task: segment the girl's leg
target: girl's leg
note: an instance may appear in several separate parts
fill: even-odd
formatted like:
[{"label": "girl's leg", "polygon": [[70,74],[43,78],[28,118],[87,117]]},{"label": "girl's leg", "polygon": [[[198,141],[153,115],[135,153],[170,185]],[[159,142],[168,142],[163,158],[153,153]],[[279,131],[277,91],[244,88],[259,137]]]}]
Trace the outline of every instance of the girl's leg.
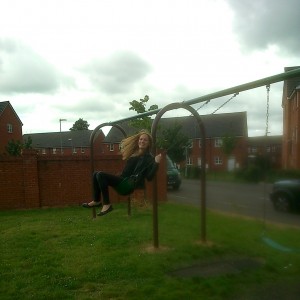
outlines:
[{"label": "girl's leg", "polygon": [[97,178],[98,174],[98,172],[94,172],[92,178],[93,195],[93,201],[96,202],[101,202],[101,192],[98,182]]},{"label": "girl's leg", "polygon": [[97,182],[98,184],[98,189],[102,195],[103,204],[106,205],[110,205],[109,192],[109,186],[115,187],[122,179],[121,177],[117,176],[102,172],[98,172],[96,175]]},{"label": "girl's leg", "polygon": [[[101,198],[102,198],[101,194],[103,186],[99,184],[98,180],[99,174],[102,172],[95,171],[97,172],[94,172],[92,177],[93,195],[93,201],[92,201],[88,203],[83,203],[82,206],[87,208],[98,207],[96,206],[101,206]],[[104,188],[105,190],[105,187]]]},{"label": "girl's leg", "polygon": [[97,177],[98,172],[94,172],[92,178],[93,196],[93,201],[92,201],[88,203],[83,203],[82,206],[86,208],[89,208],[101,206],[101,191],[98,184]]},{"label": "girl's leg", "polygon": [[103,172],[94,172],[92,179],[93,193],[93,201],[92,201],[88,203],[83,203],[82,207],[90,208],[96,206],[100,206],[101,199],[102,199],[103,205],[102,212],[107,210],[108,209],[112,209],[109,198],[109,186],[115,187],[113,186],[115,186],[122,181],[122,178],[118,176],[113,175]]}]

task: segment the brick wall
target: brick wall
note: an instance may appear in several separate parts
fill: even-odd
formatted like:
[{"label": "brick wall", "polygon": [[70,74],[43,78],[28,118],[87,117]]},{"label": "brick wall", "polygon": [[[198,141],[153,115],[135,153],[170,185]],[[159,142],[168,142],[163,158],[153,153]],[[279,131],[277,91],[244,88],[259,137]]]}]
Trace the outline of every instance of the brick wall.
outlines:
[{"label": "brick wall", "polygon": [[[0,209],[14,209],[76,205],[92,200],[91,171],[91,163],[89,157],[85,156],[76,157],[76,156],[61,157],[45,156],[38,156],[35,151],[25,151],[22,157],[18,158],[4,157],[0,157]],[[114,155],[105,155],[107,156],[95,157],[94,162],[95,170],[100,170],[114,174],[119,174],[125,163]],[[167,197],[166,174],[166,169],[164,161],[162,161],[157,175],[158,187],[158,201],[164,201]],[[111,190],[111,199],[112,203],[127,200],[127,197],[121,197]],[[152,184],[147,182],[146,189],[146,198],[151,201],[152,197]]]},{"label": "brick wall", "polygon": [[23,168],[23,159],[19,158],[12,158],[6,157],[0,160],[0,209],[17,208],[25,208],[24,197],[24,191]]}]

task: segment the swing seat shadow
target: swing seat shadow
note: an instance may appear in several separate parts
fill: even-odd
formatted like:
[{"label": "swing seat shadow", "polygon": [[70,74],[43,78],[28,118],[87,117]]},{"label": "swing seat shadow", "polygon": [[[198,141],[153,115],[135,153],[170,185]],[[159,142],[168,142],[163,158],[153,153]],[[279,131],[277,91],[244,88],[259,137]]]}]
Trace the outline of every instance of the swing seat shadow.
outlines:
[{"label": "swing seat shadow", "polygon": [[169,273],[169,275],[177,277],[186,278],[190,278],[199,277],[206,278],[223,276],[230,275],[234,275],[238,274],[242,272],[251,271],[263,267],[265,263],[263,259],[257,258],[247,258],[243,257],[239,258],[235,257],[233,258],[225,258],[203,263],[204,262],[198,263],[175,270]]},{"label": "swing seat shadow", "polygon": [[[265,262],[262,258],[232,257],[233,258],[228,257],[203,263],[196,263],[190,266],[183,267],[168,273],[169,276],[180,278],[215,278],[221,276],[239,276],[246,272],[251,272],[264,267]],[[293,280],[283,279],[261,285],[262,284],[250,284],[241,290],[236,292],[237,293],[230,298],[233,300],[278,300],[288,299],[289,300],[298,300],[300,293],[300,287],[298,279],[296,278]]]}]

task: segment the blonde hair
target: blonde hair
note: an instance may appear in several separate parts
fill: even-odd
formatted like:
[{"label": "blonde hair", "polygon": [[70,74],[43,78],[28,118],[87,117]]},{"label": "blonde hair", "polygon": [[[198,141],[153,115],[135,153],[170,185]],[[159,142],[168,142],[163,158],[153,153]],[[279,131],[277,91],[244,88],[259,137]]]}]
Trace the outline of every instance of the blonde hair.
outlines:
[{"label": "blonde hair", "polygon": [[138,143],[140,136],[145,134],[148,136],[149,140],[149,146],[147,150],[150,151],[150,148],[151,150],[153,140],[151,135],[148,131],[144,130],[142,130],[136,134],[126,138],[121,141],[121,149],[122,159],[125,160],[132,156],[138,156],[144,153],[140,153]]}]

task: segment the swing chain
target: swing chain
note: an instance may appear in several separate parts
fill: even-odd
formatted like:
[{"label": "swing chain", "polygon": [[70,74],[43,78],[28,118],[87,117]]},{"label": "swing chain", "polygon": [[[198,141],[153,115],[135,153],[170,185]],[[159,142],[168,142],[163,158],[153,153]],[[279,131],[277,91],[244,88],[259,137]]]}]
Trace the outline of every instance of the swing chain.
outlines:
[{"label": "swing chain", "polygon": [[[265,140],[264,151],[266,151],[267,144],[267,140],[269,124],[269,112],[270,88],[270,84],[269,84],[267,85],[266,86],[267,94],[266,103],[267,101],[266,112],[266,121],[265,136]],[[263,195],[264,202],[263,203],[263,210],[264,226],[264,230],[266,230],[266,213],[267,215],[266,206],[267,193],[266,184],[266,177],[265,179],[266,170],[264,170],[265,172],[264,176]]]},{"label": "swing chain", "polygon": [[[215,113],[224,106],[230,101],[234,98],[240,93],[238,92],[236,92],[233,96],[226,101],[214,111],[211,113],[213,114]],[[197,111],[202,108],[210,102],[211,101],[210,99],[206,101],[206,102],[196,109]]]},{"label": "swing chain", "polygon": [[215,113],[224,106],[230,101],[234,98],[240,93],[238,92],[235,93],[235,94],[220,106],[214,111],[211,113],[214,114]]},{"label": "swing chain", "polygon": [[209,98],[206,102],[196,109],[196,111],[197,111],[206,105],[210,102],[210,100]]},{"label": "swing chain", "polygon": [[268,136],[269,124],[269,104],[270,88],[270,84],[268,84],[267,86],[266,84],[267,94],[267,101],[266,116],[266,127],[265,136]]}]

